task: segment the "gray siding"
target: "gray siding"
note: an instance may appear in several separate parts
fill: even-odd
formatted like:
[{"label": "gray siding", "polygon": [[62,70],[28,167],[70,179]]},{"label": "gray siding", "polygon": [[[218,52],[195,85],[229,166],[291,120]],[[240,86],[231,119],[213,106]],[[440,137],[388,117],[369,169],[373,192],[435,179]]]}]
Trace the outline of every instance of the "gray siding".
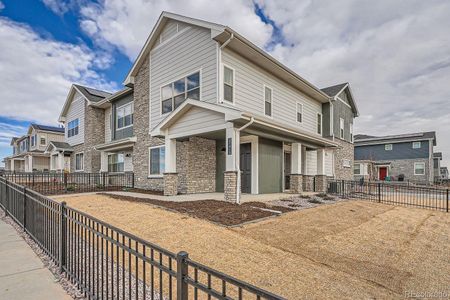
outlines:
[{"label": "gray siding", "polygon": [[422,141],[421,148],[417,149],[412,149],[412,142],[394,143],[391,151],[385,151],[385,144],[375,145],[367,145],[361,146],[355,145],[355,160],[365,160],[380,161],[389,160],[408,159],[425,158],[429,158],[429,141]]},{"label": "gray siding", "polygon": [[150,78],[151,128],[155,127],[166,115],[161,116],[161,102],[160,91],[161,87],[180,78],[200,70],[201,74],[201,100],[213,103],[217,103],[217,46],[216,42],[212,40],[210,30],[203,28],[188,25],[186,30],[154,48],[150,54]]},{"label": "gray siding", "polygon": [[[86,102],[84,98],[77,92],[74,96],[67,113],[65,125],[65,132],[66,142],[72,146],[84,143],[85,123],[85,110]],[[69,138],[68,135],[68,126],[69,122],[74,120],[78,118],[79,120],[79,131],[78,135],[73,136]]]},{"label": "gray siding", "polygon": [[322,119],[323,127],[323,137],[330,137],[332,136],[331,127],[331,114],[330,103],[325,103],[322,105],[323,117],[323,121]]},{"label": "gray siding", "polygon": [[282,192],[282,176],[283,172],[282,168],[283,158],[283,148],[281,142],[260,138],[259,141],[259,193],[273,193]]},{"label": "gray siding", "polygon": [[133,101],[133,94],[130,94],[112,103],[112,115],[111,119],[112,122],[111,126],[112,130],[112,139],[114,140],[118,140],[133,136],[134,135],[133,130],[133,126],[121,129],[116,129],[116,122],[117,108],[122,106]]},{"label": "gray siding", "polygon": [[223,114],[211,111],[201,108],[197,107],[193,107],[182,116],[177,121],[174,125],[169,128],[169,134],[179,134],[184,133],[188,134],[189,132],[194,130],[205,129],[209,127],[216,126],[225,125],[224,115]]},{"label": "gray siding", "polygon": [[350,142],[351,142],[350,135],[350,124],[353,124],[354,114],[351,108],[347,105],[341,101],[337,100],[333,102],[333,126],[334,126],[333,130],[335,138],[340,138],[340,118],[344,118],[344,140]]}]

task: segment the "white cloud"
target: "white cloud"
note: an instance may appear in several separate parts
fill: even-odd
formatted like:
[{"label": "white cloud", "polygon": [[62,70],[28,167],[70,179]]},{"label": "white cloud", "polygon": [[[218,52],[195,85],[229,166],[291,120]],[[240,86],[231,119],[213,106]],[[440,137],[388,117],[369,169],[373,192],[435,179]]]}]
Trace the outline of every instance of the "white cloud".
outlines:
[{"label": "white cloud", "polygon": [[250,1],[222,0],[219,6],[216,1],[201,0],[189,1],[177,0],[173,1],[165,0],[137,0],[133,1],[115,0],[103,1],[99,4],[90,4],[81,8],[82,19],[80,23],[83,30],[100,44],[107,43],[117,47],[132,60],[136,57],[162,11],[168,11],[227,25],[243,34],[257,44],[262,46],[269,41],[272,31],[272,27],[263,23],[254,12],[254,4]]},{"label": "white cloud", "polygon": [[5,7],[4,3],[1,1],[0,2],[0,11],[4,9]]},{"label": "white cloud", "polygon": [[12,125],[7,123],[1,122],[0,123],[0,147],[9,147],[12,138],[21,136],[26,132],[27,128],[27,127],[22,126],[18,125]]},{"label": "white cloud", "polygon": [[5,88],[0,89],[0,104],[1,110],[0,115],[12,118],[48,123],[56,123],[70,86],[74,82],[96,86],[100,88],[111,89],[117,88],[113,84],[106,81],[96,73],[95,68],[106,67],[109,63],[107,57],[94,54],[90,49],[82,45],[77,45],[60,42],[41,37],[30,28],[22,24],[14,22],[6,18],[0,18],[0,40],[8,42],[2,44],[0,54],[0,80]]}]

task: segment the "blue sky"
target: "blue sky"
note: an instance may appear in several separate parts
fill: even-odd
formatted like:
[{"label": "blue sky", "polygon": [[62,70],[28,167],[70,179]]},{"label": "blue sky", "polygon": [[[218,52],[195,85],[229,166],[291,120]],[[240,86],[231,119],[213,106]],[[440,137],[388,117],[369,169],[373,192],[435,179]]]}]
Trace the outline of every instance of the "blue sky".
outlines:
[{"label": "blue sky", "polygon": [[11,136],[24,134],[28,123],[33,122],[55,125],[71,83],[75,82],[110,91],[117,90],[160,14],[164,10],[227,25],[236,30],[318,87],[323,87],[350,81],[361,115],[355,122],[355,132],[373,135],[397,134],[424,131],[437,131],[437,151],[444,152],[444,164],[450,163],[450,110],[448,106],[450,99],[450,17],[450,2],[445,0],[384,0],[374,1],[346,0],[338,1],[330,0],[316,1],[304,0],[288,1],[266,0],[222,0],[219,6],[215,1],[201,0],[97,0],[0,0],[0,80],[4,87],[0,91],[0,158],[10,153],[9,140]]}]

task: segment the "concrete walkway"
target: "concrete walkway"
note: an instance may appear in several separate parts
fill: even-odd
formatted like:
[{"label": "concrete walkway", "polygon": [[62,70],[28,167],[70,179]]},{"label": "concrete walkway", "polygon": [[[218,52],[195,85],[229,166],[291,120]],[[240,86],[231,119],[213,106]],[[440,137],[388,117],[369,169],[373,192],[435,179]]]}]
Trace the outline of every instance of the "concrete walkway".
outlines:
[{"label": "concrete walkway", "polygon": [[1,220],[0,221],[0,299],[40,300],[55,299],[72,299],[55,280],[55,278],[52,274],[43,264],[39,257],[33,251],[27,243],[21,238],[13,227]]}]

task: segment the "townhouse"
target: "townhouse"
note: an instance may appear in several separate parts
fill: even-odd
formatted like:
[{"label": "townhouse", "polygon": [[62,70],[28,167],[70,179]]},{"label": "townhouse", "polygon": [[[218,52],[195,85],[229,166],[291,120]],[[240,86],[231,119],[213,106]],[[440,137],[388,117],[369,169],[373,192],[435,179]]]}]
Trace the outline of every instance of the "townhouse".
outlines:
[{"label": "townhouse", "polygon": [[370,180],[384,180],[387,178],[391,180],[429,182],[433,182],[435,174],[434,167],[435,162],[439,163],[440,158],[436,157],[433,150],[436,145],[436,136],[435,132],[423,132],[417,133],[376,137],[367,135],[355,135],[355,160],[354,169],[355,179],[364,178]]},{"label": "townhouse", "polygon": [[35,124],[31,124],[28,129],[27,134],[18,138],[16,137],[11,139],[12,152],[13,152],[12,156],[7,157],[4,159],[5,165],[5,170],[10,171],[19,172],[50,171],[50,156],[44,151],[51,142],[60,142],[64,141],[64,128],[58,127]]}]

